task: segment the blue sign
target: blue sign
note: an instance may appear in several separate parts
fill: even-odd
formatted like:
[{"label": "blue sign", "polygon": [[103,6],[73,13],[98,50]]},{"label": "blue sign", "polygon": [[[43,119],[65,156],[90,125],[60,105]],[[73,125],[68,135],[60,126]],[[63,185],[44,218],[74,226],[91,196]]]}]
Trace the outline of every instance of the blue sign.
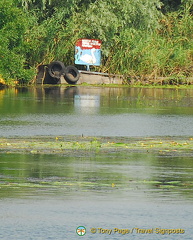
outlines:
[{"label": "blue sign", "polygon": [[89,65],[100,66],[101,64],[101,41],[96,39],[80,39],[76,42],[75,51],[75,64],[82,65]]}]

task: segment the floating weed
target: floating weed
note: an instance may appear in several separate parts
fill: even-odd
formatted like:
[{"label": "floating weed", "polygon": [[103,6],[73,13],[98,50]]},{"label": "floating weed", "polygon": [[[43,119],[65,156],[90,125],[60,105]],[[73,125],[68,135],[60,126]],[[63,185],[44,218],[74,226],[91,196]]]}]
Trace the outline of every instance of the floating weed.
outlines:
[{"label": "floating weed", "polygon": [[172,181],[168,182],[168,184],[177,185],[181,184],[181,181]]},{"label": "floating weed", "polygon": [[49,186],[45,184],[33,183],[28,183],[24,182],[26,183],[22,182],[24,183],[7,183],[1,184],[1,188],[4,187],[15,188],[13,189],[18,188],[38,188],[49,187]]},{"label": "floating weed", "polygon": [[90,147],[93,148],[93,147],[96,148],[101,148],[102,146],[101,142],[97,140],[93,140],[95,141],[90,141]]},{"label": "floating weed", "polygon": [[160,185],[159,188],[165,189],[174,188],[177,186],[166,184],[162,185]]},{"label": "floating weed", "polygon": [[40,141],[36,139],[0,139],[0,143],[1,151],[12,152],[10,151],[17,152],[22,152],[28,151],[33,154],[49,153],[47,152],[53,153],[57,153],[62,152],[65,150],[95,150],[99,151],[102,149],[116,149],[147,150],[163,151],[168,151],[193,150],[193,141],[189,139],[183,140],[173,141],[165,139],[144,139],[144,141],[137,140],[122,142],[109,141],[107,142],[98,139],[94,139],[90,140],[90,138],[85,138],[78,141],[62,141],[58,138],[56,142],[55,138],[53,141]]},{"label": "floating weed", "polygon": [[126,144],[124,143],[122,143],[118,142],[119,143],[115,143],[113,144],[120,146],[118,145],[123,146]]},{"label": "floating weed", "polygon": [[39,153],[38,152],[37,150],[31,150],[30,153],[35,154]]},{"label": "floating weed", "polygon": [[154,180],[142,180],[137,182],[139,183],[152,184],[161,184],[162,182]]},{"label": "floating weed", "polygon": [[119,189],[131,190],[140,188],[144,186],[148,186],[148,189],[152,188],[157,189],[173,189],[179,191],[187,191],[192,190],[193,184],[193,182],[169,181],[165,182],[154,180],[150,180],[146,179],[142,180],[132,180],[127,183],[129,184],[123,184],[119,183],[118,186],[116,183],[112,182],[90,181],[70,181],[72,180],[65,181],[61,180],[63,179],[56,181],[52,181],[51,179],[47,181],[27,182],[8,182],[0,183],[0,187],[2,190],[9,189],[14,189],[18,191],[20,191],[30,189],[38,190],[39,189],[50,189],[60,191],[75,191],[79,190],[84,191],[114,191],[114,189]]}]

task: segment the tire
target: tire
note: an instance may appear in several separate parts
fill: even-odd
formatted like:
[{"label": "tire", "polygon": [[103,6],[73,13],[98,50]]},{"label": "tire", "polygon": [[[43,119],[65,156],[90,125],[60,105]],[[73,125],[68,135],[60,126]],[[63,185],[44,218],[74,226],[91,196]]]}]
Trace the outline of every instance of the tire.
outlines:
[{"label": "tire", "polygon": [[61,75],[64,74],[65,67],[63,63],[59,61],[53,61],[55,62],[51,62],[48,67],[48,71],[49,75],[53,78],[60,79]]},{"label": "tire", "polygon": [[67,83],[71,84],[75,84],[79,79],[80,78],[80,74],[77,68],[73,66],[68,66],[65,68],[64,77]]}]

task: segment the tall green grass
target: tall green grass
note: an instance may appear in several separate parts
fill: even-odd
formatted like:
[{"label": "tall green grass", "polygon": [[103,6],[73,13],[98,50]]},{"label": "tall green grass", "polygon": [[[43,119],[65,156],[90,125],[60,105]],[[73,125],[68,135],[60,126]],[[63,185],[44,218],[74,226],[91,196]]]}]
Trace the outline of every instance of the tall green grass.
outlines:
[{"label": "tall green grass", "polygon": [[191,15],[182,15],[174,13],[167,16],[160,24],[160,28],[152,32],[148,32],[128,29],[123,31],[120,35],[112,49],[111,54],[104,65],[104,69],[105,69],[111,72],[116,72],[122,74],[127,74],[135,76],[148,76],[153,78],[155,77],[182,76],[186,77],[193,76],[193,20]]}]

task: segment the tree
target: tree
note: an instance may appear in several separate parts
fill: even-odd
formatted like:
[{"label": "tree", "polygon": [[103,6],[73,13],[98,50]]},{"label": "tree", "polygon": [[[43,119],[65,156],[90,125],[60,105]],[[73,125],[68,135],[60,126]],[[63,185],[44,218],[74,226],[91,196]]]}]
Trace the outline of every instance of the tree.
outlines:
[{"label": "tree", "polygon": [[30,76],[28,74],[30,72],[25,70],[26,64],[25,54],[23,51],[23,47],[24,35],[27,28],[27,18],[21,10],[17,8],[12,0],[2,0],[0,3],[0,73],[6,81],[10,81],[12,79],[29,80]]}]

